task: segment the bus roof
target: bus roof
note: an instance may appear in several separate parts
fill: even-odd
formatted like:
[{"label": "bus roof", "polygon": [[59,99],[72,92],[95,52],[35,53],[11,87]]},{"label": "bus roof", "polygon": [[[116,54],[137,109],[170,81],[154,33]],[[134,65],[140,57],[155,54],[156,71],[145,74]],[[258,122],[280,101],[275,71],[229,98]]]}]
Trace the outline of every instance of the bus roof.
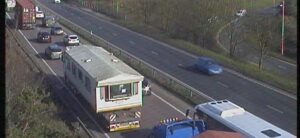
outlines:
[{"label": "bus roof", "polygon": [[222,100],[218,101],[214,101],[201,104],[198,105],[194,108],[198,111],[204,112],[206,114],[223,124],[235,131],[240,133],[248,137],[264,138],[268,138],[272,137],[277,138],[296,138],[293,135],[260,118],[254,115],[235,104],[227,100]]}]

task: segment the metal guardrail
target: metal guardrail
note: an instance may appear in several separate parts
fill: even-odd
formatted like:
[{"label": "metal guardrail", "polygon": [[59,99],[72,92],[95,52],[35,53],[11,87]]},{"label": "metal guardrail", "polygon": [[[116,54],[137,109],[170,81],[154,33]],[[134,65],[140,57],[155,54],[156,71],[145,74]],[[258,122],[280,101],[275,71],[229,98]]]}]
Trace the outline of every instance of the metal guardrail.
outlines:
[{"label": "metal guardrail", "polygon": [[129,53],[128,52],[121,49],[109,42],[98,36],[92,34],[87,30],[75,24],[56,13],[47,7],[41,4],[37,1],[38,4],[42,6],[44,10],[58,17],[60,17],[59,18],[58,22],[62,25],[66,27],[76,33],[83,38],[91,42],[91,43],[102,47],[108,51],[113,53],[116,56],[146,76],[156,81],[163,86],[184,97],[185,100],[187,100],[193,104],[197,104],[206,102],[214,100],[214,99],[210,97],[190,86],[175,78],[167,73],[164,72],[151,65]]}]

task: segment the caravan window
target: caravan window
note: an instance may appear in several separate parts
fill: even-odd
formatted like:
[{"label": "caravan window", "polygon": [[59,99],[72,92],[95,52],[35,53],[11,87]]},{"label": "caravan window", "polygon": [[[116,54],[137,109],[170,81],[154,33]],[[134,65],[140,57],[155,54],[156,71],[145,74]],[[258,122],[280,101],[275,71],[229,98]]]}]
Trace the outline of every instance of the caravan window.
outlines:
[{"label": "caravan window", "polygon": [[110,99],[118,98],[127,97],[132,95],[131,88],[131,83],[126,83],[128,84],[111,85],[110,88]]}]

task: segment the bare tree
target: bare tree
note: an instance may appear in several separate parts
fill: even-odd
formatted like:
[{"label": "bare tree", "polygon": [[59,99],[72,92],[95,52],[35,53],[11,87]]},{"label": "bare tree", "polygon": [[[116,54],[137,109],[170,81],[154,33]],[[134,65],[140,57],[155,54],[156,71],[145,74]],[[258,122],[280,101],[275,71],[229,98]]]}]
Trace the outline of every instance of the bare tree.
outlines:
[{"label": "bare tree", "polygon": [[156,4],[154,0],[140,0],[138,1],[139,7],[139,8],[143,17],[143,22],[146,24],[150,23],[149,22],[149,18],[151,17],[153,8]]},{"label": "bare tree", "polygon": [[259,69],[262,69],[263,65],[263,60],[265,56],[268,52],[269,48],[271,45],[272,38],[272,34],[271,30],[272,30],[271,20],[269,18],[265,17],[261,17],[255,24],[254,22],[254,26],[256,37],[257,45],[259,52]]},{"label": "bare tree", "polygon": [[229,40],[229,44],[230,48],[229,46],[230,57],[234,57],[235,55],[237,46],[243,42],[245,38],[244,37],[244,29],[238,21],[238,20],[235,21],[229,24],[228,30]]}]

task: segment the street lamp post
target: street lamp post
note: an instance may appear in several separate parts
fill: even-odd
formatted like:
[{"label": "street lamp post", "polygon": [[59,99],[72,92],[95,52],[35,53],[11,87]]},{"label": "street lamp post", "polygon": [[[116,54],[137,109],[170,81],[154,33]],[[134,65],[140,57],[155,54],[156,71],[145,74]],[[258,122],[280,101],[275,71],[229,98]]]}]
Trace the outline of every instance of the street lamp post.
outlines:
[{"label": "street lamp post", "polygon": [[281,55],[283,55],[284,47],[284,18],[285,14],[284,10],[285,8],[285,4],[284,0],[282,2],[282,33],[281,37],[282,35],[281,42]]}]

